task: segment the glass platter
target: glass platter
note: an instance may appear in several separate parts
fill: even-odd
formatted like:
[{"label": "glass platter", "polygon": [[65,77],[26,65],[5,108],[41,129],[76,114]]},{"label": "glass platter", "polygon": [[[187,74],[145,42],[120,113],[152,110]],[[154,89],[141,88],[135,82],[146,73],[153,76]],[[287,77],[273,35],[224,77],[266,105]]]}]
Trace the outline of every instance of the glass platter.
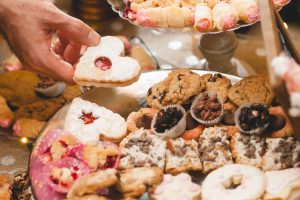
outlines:
[{"label": "glass platter", "polygon": [[[99,88],[93,89],[83,94],[81,97],[86,100],[96,103],[101,106],[103,106],[119,114],[125,118],[133,111],[137,110],[141,107],[146,107],[145,97],[149,88],[154,84],[166,78],[168,74],[171,70],[161,70],[159,71],[155,71],[143,73],[137,82],[129,86],[122,88],[107,89],[103,88]],[[42,131],[36,142],[32,151],[31,157],[37,154],[37,149],[42,139],[47,131],[56,128],[63,128],[64,120],[69,107],[69,104],[64,107],[51,118]],[[223,75],[230,79],[233,84],[242,79],[236,76],[224,74]],[[216,73],[216,72],[197,70],[192,70],[200,75],[208,73]],[[202,181],[204,177],[202,176],[195,176],[194,177],[192,173],[193,178],[198,182]],[[33,192],[38,188],[32,188]],[[147,199],[146,195],[141,199]],[[30,170],[30,163],[29,168]]]}]

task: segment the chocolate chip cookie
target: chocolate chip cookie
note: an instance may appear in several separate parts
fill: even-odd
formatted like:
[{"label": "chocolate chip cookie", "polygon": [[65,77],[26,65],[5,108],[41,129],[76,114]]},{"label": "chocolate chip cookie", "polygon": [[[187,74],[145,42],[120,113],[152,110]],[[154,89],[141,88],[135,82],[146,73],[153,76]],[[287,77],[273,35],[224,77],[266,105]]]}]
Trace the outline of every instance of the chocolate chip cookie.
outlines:
[{"label": "chocolate chip cookie", "polygon": [[181,69],[173,70],[168,76],[167,78],[151,87],[148,92],[147,98],[147,102],[148,106],[155,108],[160,108],[164,106],[172,104],[181,105],[189,104],[196,95],[205,89],[205,84],[203,79],[197,74],[193,72],[188,69],[183,68]]},{"label": "chocolate chip cookie", "polygon": [[218,73],[216,74],[205,74],[200,77],[204,80],[204,81],[206,84],[206,90],[208,91],[212,91],[216,93],[218,97],[219,98],[225,101],[228,97],[228,93],[231,86],[231,82],[229,79],[222,75]]},{"label": "chocolate chip cookie", "polygon": [[236,104],[240,106],[241,105],[247,103],[254,102],[269,105],[273,102],[275,96],[270,86],[266,77],[262,75],[258,75],[256,76],[251,76],[244,79],[235,84],[234,86],[230,88],[228,95],[231,100]]}]

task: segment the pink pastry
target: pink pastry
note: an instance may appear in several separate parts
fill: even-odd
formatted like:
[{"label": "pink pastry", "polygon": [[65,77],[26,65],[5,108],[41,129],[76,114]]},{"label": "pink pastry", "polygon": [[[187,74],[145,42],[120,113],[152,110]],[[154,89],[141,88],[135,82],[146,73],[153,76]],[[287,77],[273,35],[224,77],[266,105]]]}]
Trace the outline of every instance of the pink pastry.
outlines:
[{"label": "pink pastry", "polygon": [[242,20],[246,23],[252,23],[257,22],[260,18],[260,14],[259,7],[256,1],[254,0],[232,0],[232,4],[235,8],[236,9],[241,20]]},{"label": "pink pastry", "polygon": [[8,128],[11,127],[12,123],[13,125],[13,120],[11,119],[1,119],[0,122],[0,127],[4,128]]},{"label": "pink pastry", "polygon": [[290,0],[273,0],[274,3],[276,7],[281,7],[287,4]]},{"label": "pink pastry", "polygon": [[58,192],[61,193],[67,193],[75,181],[81,176],[83,176],[89,174],[90,170],[90,169],[85,163],[74,158],[68,157],[67,157],[60,160],[52,162],[51,164],[47,165],[46,175],[47,179],[47,183],[53,190]]},{"label": "pink pastry", "polygon": [[212,15],[212,11],[209,7],[204,5],[205,6],[197,6],[195,9],[195,21],[194,28],[200,32],[208,32],[212,30],[213,28]]},{"label": "pink pastry", "polygon": [[227,30],[235,28],[239,19],[238,15],[235,9],[231,4],[223,2],[220,2],[216,4],[212,11],[213,13],[213,20],[218,30]]}]

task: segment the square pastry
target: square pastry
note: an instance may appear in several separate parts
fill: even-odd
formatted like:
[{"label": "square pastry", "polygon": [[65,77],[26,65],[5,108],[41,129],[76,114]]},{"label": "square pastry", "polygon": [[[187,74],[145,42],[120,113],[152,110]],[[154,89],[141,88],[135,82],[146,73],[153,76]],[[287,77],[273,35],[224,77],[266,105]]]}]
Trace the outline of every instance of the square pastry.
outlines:
[{"label": "square pastry", "polygon": [[166,142],[159,137],[151,133],[151,131],[140,129],[132,133],[122,140],[119,146],[120,146],[121,155],[120,166],[121,169],[128,169],[136,167],[146,167],[157,166],[163,169],[165,166]]},{"label": "square pastry", "polygon": [[201,171],[202,169],[202,164],[199,155],[198,147],[198,143],[194,140],[185,140],[181,138],[176,138],[178,139],[169,139],[167,142],[166,163],[166,172],[172,174],[178,174],[182,172],[189,171]]},{"label": "square pastry", "polygon": [[283,138],[270,138],[266,139],[267,147],[266,153],[265,153],[264,157],[263,166],[263,170],[268,171],[278,170],[300,166],[300,143],[296,138],[290,137],[285,139]]},{"label": "square pastry", "polygon": [[261,168],[262,166],[263,160],[263,156],[265,152],[265,139],[261,137],[257,136],[249,136],[242,133],[237,133],[232,137],[231,142],[231,149],[233,157],[236,163],[250,165],[255,166]]},{"label": "square pastry", "polygon": [[219,127],[211,127],[205,129],[199,139],[199,148],[200,158],[203,164],[203,168],[202,171],[205,175],[212,171],[227,164],[233,163],[233,161],[232,154],[230,150],[230,146],[229,137],[225,128]]},{"label": "square pastry", "polygon": [[11,197],[11,192],[9,182],[9,176],[7,175],[3,175],[5,174],[1,175],[0,173],[0,200],[9,200],[13,197]]}]

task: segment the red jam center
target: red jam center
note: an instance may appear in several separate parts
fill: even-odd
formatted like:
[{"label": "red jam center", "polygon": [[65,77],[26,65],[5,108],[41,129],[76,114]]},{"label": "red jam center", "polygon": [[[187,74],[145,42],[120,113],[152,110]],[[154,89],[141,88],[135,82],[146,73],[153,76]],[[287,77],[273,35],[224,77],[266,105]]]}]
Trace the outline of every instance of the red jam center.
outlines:
[{"label": "red jam center", "polygon": [[96,59],[95,62],[95,66],[100,69],[104,71],[106,71],[108,70],[112,67],[112,63],[110,59],[106,57],[100,57]]},{"label": "red jam center", "polygon": [[118,156],[108,156],[106,160],[106,162],[104,166],[104,169],[110,168],[114,168],[116,163],[117,157]]},{"label": "red jam center", "polygon": [[92,112],[88,113],[82,112],[82,115],[79,119],[83,120],[84,124],[90,124],[92,123],[97,119],[99,118],[95,117],[94,117]]}]

